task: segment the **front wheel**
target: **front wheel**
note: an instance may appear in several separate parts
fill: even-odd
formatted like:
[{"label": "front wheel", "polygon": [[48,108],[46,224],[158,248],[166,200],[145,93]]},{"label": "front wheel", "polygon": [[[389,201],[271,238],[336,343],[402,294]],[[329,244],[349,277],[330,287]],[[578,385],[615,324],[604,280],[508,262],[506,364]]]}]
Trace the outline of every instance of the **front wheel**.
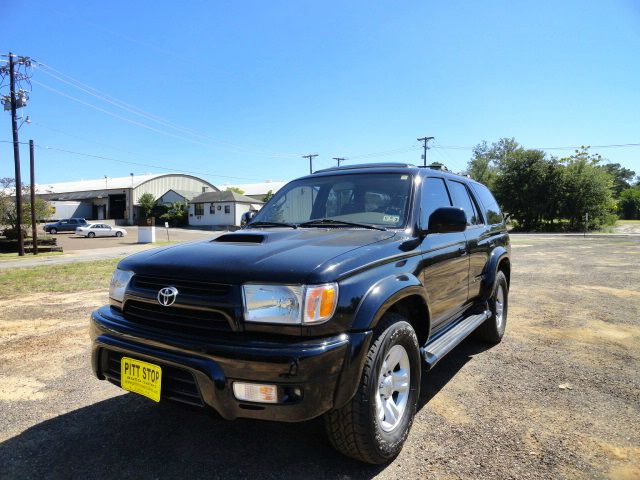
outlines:
[{"label": "front wheel", "polygon": [[95,233],[93,232],[89,232],[87,235],[88,238],[93,238],[95,237]]},{"label": "front wheel", "polygon": [[504,335],[506,326],[508,310],[508,286],[506,277],[502,271],[498,271],[495,280],[493,293],[489,301],[489,305],[492,315],[477,329],[477,333],[481,340],[491,343],[496,344],[500,342]]},{"label": "front wheel", "polygon": [[53,235],[57,234],[57,229],[55,228],[51,228],[49,231],[50,234],[55,234]]},{"label": "front wheel", "polygon": [[379,327],[374,332],[374,338],[366,359],[358,390],[352,400],[342,407],[327,413],[325,417],[325,427],[332,445],[343,454],[368,463],[379,464],[388,462],[398,455],[406,439],[416,412],[421,374],[421,360],[417,338],[412,327],[403,316],[389,312],[381,320]]},{"label": "front wheel", "polygon": [[123,233],[119,231],[118,230],[115,234],[116,237],[122,237],[123,235]]}]

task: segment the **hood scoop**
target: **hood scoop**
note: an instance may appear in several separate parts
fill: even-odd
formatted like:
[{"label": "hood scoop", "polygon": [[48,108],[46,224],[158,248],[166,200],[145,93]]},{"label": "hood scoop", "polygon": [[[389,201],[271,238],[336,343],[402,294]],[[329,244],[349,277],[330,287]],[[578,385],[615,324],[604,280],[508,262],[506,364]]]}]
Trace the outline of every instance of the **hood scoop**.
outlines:
[{"label": "hood scoop", "polygon": [[214,242],[225,243],[246,244],[259,244],[265,242],[266,236],[262,234],[233,233],[227,233],[229,234],[224,234],[211,241]]}]

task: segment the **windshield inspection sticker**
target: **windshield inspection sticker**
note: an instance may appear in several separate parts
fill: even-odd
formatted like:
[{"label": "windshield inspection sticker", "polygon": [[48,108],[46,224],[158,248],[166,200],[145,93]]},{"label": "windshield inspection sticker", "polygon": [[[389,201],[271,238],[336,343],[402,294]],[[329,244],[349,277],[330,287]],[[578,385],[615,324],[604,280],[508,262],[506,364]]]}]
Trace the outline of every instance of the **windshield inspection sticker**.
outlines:
[{"label": "windshield inspection sticker", "polygon": [[399,216],[395,215],[384,215],[383,217],[383,221],[389,223],[395,223],[399,222],[400,218]]}]

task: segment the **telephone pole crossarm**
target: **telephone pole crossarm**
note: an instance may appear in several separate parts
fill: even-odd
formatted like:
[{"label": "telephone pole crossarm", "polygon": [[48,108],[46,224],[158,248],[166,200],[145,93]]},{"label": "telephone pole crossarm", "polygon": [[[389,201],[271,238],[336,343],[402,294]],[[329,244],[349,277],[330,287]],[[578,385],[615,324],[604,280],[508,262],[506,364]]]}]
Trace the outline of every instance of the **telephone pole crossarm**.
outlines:
[{"label": "telephone pole crossarm", "polygon": [[426,162],[427,150],[429,149],[428,144],[429,141],[434,139],[434,137],[432,136],[426,136],[417,139],[418,141],[423,142],[423,153],[422,157],[423,161],[423,165],[425,168],[427,164]]},{"label": "telephone pole crossarm", "polygon": [[319,155],[317,154],[309,154],[307,155],[303,155],[302,158],[305,158],[309,160],[309,173],[312,174],[313,172],[313,168],[312,164],[313,158],[317,157]]}]

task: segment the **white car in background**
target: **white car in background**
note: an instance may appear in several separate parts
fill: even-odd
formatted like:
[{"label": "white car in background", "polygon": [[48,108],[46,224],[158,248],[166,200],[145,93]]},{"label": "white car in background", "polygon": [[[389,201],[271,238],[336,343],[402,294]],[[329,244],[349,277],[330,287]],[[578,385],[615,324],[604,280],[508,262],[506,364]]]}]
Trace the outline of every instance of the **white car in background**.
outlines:
[{"label": "white car in background", "polygon": [[82,236],[90,238],[99,237],[111,237],[109,236],[121,237],[127,235],[127,231],[122,228],[116,227],[106,224],[93,223],[82,227],[77,228],[75,232],[77,236]]}]

